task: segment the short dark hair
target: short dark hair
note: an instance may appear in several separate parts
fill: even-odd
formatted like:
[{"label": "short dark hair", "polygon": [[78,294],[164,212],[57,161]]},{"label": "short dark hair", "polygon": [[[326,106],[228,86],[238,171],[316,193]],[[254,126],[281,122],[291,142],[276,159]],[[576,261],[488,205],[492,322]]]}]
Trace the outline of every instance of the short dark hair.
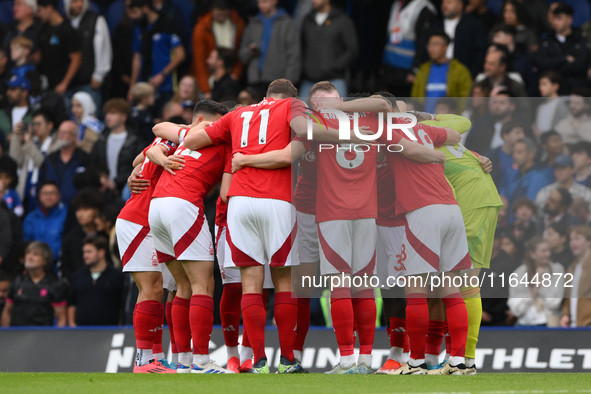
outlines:
[{"label": "short dark hair", "polygon": [[446,45],[449,45],[451,43],[451,39],[447,33],[444,30],[438,29],[436,30],[435,30],[429,34],[428,41],[433,37],[440,37],[445,41]]},{"label": "short dark hair", "polygon": [[571,154],[584,152],[585,153],[590,157],[591,157],[591,142],[585,141],[581,141],[576,144],[574,144],[570,150],[571,150]]},{"label": "short dark hair", "polygon": [[7,155],[3,155],[5,156],[0,157],[0,173],[6,174],[12,178],[12,181],[9,187],[12,188],[16,186],[18,180],[18,176],[17,174],[18,170],[18,166],[16,162],[11,158]]},{"label": "short dark hair", "polygon": [[193,110],[193,116],[195,117],[199,115],[207,116],[208,115],[212,116],[219,115],[224,115],[229,111],[226,107],[219,103],[213,100],[207,99],[203,99],[198,101]]},{"label": "short dark hair", "polygon": [[477,87],[487,92],[487,96],[489,96],[493,88],[492,83],[486,78],[482,80],[481,81],[475,82],[472,88],[472,94],[474,90]]},{"label": "short dark hair", "polygon": [[549,80],[552,84],[557,84],[560,86],[562,83],[562,76],[557,72],[553,70],[548,70],[544,72],[540,75],[539,79],[540,81],[543,77]]},{"label": "short dark hair", "polygon": [[550,138],[554,136],[559,136],[562,140],[562,136],[559,133],[554,130],[549,130],[551,131],[544,132],[540,137],[540,141],[542,145],[545,145]]},{"label": "short dark hair", "polygon": [[574,86],[571,90],[570,94],[573,95],[580,96],[586,99],[589,97],[589,90],[587,87],[583,86]]},{"label": "short dark hair", "polygon": [[557,6],[552,12],[553,16],[557,16],[563,14],[565,14],[572,17],[574,16],[574,11],[573,7],[568,4],[561,2],[559,2]]},{"label": "short dark hair", "polygon": [[95,189],[91,188],[86,188],[77,193],[71,202],[71,206],[74,211],[81,209],[88,208],[100,210],[104,204],[104,199],[100,192]]},{"label": "short dark hair", "polygon": [[517,128],[522,128],[525,134],[525,125],[521,122],[517,120],[511,120],[502,125],[501,132],[501,136],[508,134],[514,129]]},{"label": "short dark hair", "polygon": [[129,6],[129,8],[140,8],[147,7],[154,11],[156,10],[153,3],[153,0],[132,0]]},{"label": "short dark hair", "polygon": [[43,181],[39,184],[38,189],[39,193],[45,186],[53,186],[58,189],[59,192],[61,192],[61,190],[58,184],[58,183],[53,180],[47,180]]},{"label": "short dark hair", "polygon": [[573,200],[572,196],[568,189],[561,187],[559,187],[554,190],[558,191],[561,196],[561,202],[560,206],[568,208],[572,204]]},{"label": "short dark hair", "polygon": [[266,98],[275,95],[281,95],[286,98],[290,98],[297,97],[298,91],[294,84],[289,80],[284,78],[280,78],[273,81],[269,84],[266,94]]},{"label": "short dark hair", "polygon": [[213,0],[211,4],[211,9],[214,9],[227,10],[231,8],[228,1],[226,0]]},{"label": "short dark hair", "polygon": [[517,35],[517,30],[514,26],[506,24],[503,23],[496,26],[493,30],[493,35],[499,32],[501,32],[510,35],[514,37]]},{"label": "short dark hair", "polygon": [[57,0],[37,0],[37,6],[46,7],[50,6],[56,10],[58,10],[59,6],[59,1]]},{"label": "short dark hair", "polygon": [[0,282],[9,281],[11,281],[11,277],[9,273],[1,269],[0,270]]},{"label": "short dark hair", "polygon": [[526,197],[524,196],[519,198],[518,198],[513,205],[513,212],[515,212],[520,208],[524,206],[528,208],[533,212],[534,216],[536,215],[538,209],[535,203]]},{"label": "short dark hair", "polygon": [[41,107],[39,108],[33,112],[32,117],[33,118],[37,117],[38,116],[42,116],[46,122],[51,123],[55,126],[54,116],[53,116],[52,112],[49,108],[45,107]]},{"label": "short dark hair", "polygon": [[501,53],[501,56],[499,60],[500,64],[508,65],[510,52],[507,46],[502,44],[501,44],[494,43],[490,44],[489,48],[491,47],[495,48],[496,51]]},{"label": "short dark hair", "polygon": [[107,240],[104,236],[98,235],[94,236],[92,236],[86,237],[83,241],[82,246],[84,246],[90,244],[94,246],[97,250],[103,250],[107,251],[108,249],[108,242]]},{"label": "short dark hair", "polygon": [[562,221],[558,221],[560,222],[553,222],[547,227],[551,228],[555,231],[561,236],[569,238],[568,237],[569,230],[569,226],[566,222]]},{"label": "short dark hair", "polygon": [[397,99],[395,95],[388,91],[379,91],[375,93],[374,92],[374,96],[380,96],[388,100],[392,106],[393,110],[399,111],[397,110],[399,110],[397,102]]},{"label": "short dark hair", "polygon": [[218,54],[218,58],[222,60],[226,69],[227,70],[231,70],[234,66],[237,60],[237,59],[236,55],[232,49],[221,47],[217,47],[216,50]]}]

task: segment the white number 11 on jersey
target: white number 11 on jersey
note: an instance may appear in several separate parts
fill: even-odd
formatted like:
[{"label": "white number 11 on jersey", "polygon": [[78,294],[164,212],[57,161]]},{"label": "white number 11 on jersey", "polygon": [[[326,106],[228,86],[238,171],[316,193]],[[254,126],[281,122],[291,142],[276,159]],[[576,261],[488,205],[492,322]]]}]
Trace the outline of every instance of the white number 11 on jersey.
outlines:
[{"label": "white number 11 on jersey", "polygon": [[[260,111],[260,118],[259,134],[258,141],[259,145],[266,143],[267,139],[267,131],[269,116],[269,109],[264,109]],[[248,143],[248,137],[250,125],[250,122],[255,111],[247,111],[240,114],[243,119],[243,124],[241,138],[241,147],[246,147]]]}]

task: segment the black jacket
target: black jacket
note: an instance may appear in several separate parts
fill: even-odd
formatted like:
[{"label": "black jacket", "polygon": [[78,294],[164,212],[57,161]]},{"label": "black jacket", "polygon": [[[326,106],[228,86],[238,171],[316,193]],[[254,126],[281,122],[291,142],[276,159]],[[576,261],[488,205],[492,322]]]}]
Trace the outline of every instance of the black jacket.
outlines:
[{"label": "black jacket", "polygon": [[[585,39],[579,30],[574,30],[566,39],[564,43],[559,42],[555,34],[548,34],[541,44],[537,53],[536,60],[538,67],[539,73],[549,70],[554,70],[562,75],[565,83],[563,83],[560,90],[560,94],[568,94],[573,87],[587,85],[587,69],[589,65],[589,51],[586,45]],[[574,56],[575,61],[570,63],[566,60],[568,55]]]}]

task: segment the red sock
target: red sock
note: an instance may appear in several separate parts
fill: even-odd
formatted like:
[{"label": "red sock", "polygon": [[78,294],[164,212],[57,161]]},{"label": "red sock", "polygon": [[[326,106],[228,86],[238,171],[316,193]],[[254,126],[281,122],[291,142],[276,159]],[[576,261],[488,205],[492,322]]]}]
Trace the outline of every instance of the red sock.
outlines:
[{"label": "red sock", "polygon": [[351,297],[350,288],[336,288],[331,293],[331,315],[334,329],[341,357],[351,355],[354,353],[354,337],[353,333],[354,327],[354,312]]},{"label": "red sock", "polygon": [[444,328],[445,322],[442,321],[430,320],[426,339],[425,352],[427,354],[435,355],[439,355],[441,351],[441,347],[443,339],[444,333]]},{"label": "red sock", "polygon": [[248,338],[252,349],[253,349],[255,364],[262,358],[266,358],[265,349],[265,334],[266,312],[261,294],[255,293],[251,293],[247,294],[243,294],[241,302],[244,327],[248,332]]},{"label": "red sock", "polygon": [[424,359],[425,357],[425,348],[426,336],[429,324],[429,313],[426,295],[419,293],[407,294],[406,322],[410,345],[410,357],[415,360]]},{"label": "red sock", "polygon": [[238,342],[240,321],[240,302],[242,295],[242,285],[239,283],[223,284],[223,291],[220,303],[220,314],[224,337],[225,345],[229,347],[234,347],[238,346]]},{"label": "red sock", "polygon": [[172,317],[176,346],[179,353],[191,352],[191,334],[189,314],[190,308],[190,300],[176,296],[173,300],[172,312],[171,313]]},{"label": "red sock", "polygon": [[133,321],[136,341],[136,345],[138,349],[152,349],[153,347],[155,331],[159,324],[159,318],[158,316],[161,304],[156,301],[143,301],[135,305]]},{"label": "red sock", "polygon": [[310,325],[310,298],[298,298],[297,302],[298,304],[297,320],[296,335],[294,346],[294,350],[303,351],[305,339]]},{"label": "red sock", "polygon": [[242,346],[245,347],[251,347],[250,342],[248,338],[246,327],[244,326],[244,322],[243,324],[243,329]]},{"label": "red sock", "polygon": [[372,289],[365,289],[355,293],[355,297],[352,301],[354,312],[354,318],[356,325],[358,334],[360,354],[372,354],[375,333],[376,311],[376,306],[374,297],[374,293]]},{"label": "red sock", "polygon": [[274,314],[277,325],[281,351],[281,355],[288,359],[288,361],[293,362],[294,358],[293,350],[294,346],[298,316],[298,303],[296,298],[292,298],[292,292],[275,292],[274,307]]},{"label": "red sock", "polygon": [[160,304],[160,308],[158,312],[158,319],[159,324],[154,336],[154,341],[152,349],[154,354],[163,353],[163,346],[162,341],[163,331],[164,315],[165,313],[163,304]]},{"label": "red sock", "polygon": [[172,317],[172,302],[167,302],[166,305],[165,310],[166,320],[168,327],[170,336],[171,346],[171,352],[174,353],[178,353],[176,346],[176,344],[174,334],[174,327]]},{"label": "red sock", "polygon": [[451,348],[452,348],[451,343],[451,337],[449,334],[449,329],[446,321],[444,324],[444,335],[446,350],[446,354],[450,354]]},{"label": "red sock", "polygon": [[213,321],[214,302],[212,297],[205,295],[194,295],[191,297],[190,308],[190,327],[193,340],[193,354],[209,354],[209,343],[212,331]]},{"label": "red sock", "polygon": [[393,347],[403,348],[403,352],[409,352],[409,340],[406,329],[406,319],[391,317],[390,320],[390,346]]},{"label": "red sock", "polygon": [[449,354],[453,357],[464,357],[467,338],[468,326],[468,318],[465,303],[460,293],[457,293],[443,298],[443,300],[446,310],[449,333],[451,341]]}]

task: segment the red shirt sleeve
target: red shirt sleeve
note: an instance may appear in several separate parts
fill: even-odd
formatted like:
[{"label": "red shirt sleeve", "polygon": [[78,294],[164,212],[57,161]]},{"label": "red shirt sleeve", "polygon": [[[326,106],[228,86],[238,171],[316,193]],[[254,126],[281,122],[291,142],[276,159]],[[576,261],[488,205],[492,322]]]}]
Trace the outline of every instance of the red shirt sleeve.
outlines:
[{"label": "red shirt sleeve", "polygon": [[288,124],[293,119],[299,116],[308,116],[308,109],[306,105],[302,100],[296,98],[292,98],[294,99],[291,99],[291,106],[290,110],[288,114],[288,120],[287,118]]},{"label": "red shirt sleeve", "polygon": [[420,125],[430,137],[435,147],[439,147],[445,144],[447,140],[447,132],[444,128],[425,125]]},{"label": "red shirt sleeve", "polygon": [[230,145],[226,145],[224,155],[225,164],[224,167],[224,173],[227,173],[232,174],[232,149]]},{"label": "red shirt sleeve", "polygon": [[227,143],[231,145],[232,142],[231,137],[230,129],[233,113],[234,115],[235,111],[225,115],[221,118],[205,129],[205,131],[213,142],[213,144],[218,145],[222,143]]}]

